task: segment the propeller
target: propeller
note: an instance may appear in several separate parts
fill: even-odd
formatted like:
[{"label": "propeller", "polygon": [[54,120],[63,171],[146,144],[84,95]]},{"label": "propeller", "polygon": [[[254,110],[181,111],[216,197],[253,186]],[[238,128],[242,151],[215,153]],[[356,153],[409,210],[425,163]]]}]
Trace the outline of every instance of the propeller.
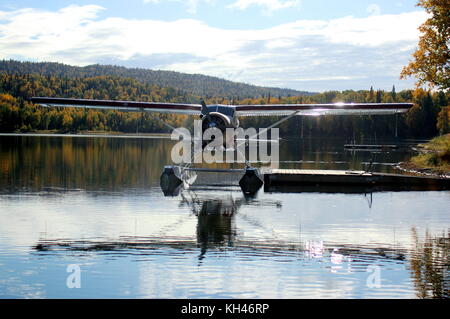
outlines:
[{"label": "propeller", "polygon": [[[215,114],[211,115],[207,106],[204,100],[200,99],[201,106],[202,132],[203,132],[210,128],[216,128],[223,132],[225,132],[226,128],[226,124],[224,120],[219,116]],[[207,145],[206,144],[210,141],[203,141],[203,147]]]},{"label": "propeller", "polygon": [[202,117],[205,116],[209,117],[209,111],[205,102],[202,97],[200,100],[200,102],[202,107],[201,108],[201,113]]}]

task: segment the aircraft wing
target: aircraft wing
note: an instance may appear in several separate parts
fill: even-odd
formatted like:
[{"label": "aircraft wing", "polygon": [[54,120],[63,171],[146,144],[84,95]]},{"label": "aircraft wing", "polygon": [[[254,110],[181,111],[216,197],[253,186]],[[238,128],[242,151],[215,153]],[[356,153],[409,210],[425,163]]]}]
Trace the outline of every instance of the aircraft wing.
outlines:
[{"label": "aircraft wing", "polygon": [[279,104],[257,105],[237,105],[235,108],[236,115],[240,117],[245,116],[281,116],[298,115],[307,116],[330,115],[380,115],[402,113],[407,111],[414,105],[410,103],[335,103],[333,104]]},{"label": "aircraft wing", "polygon": [[122,111],[139,112],[152,112],[177,114],[200,115],[201,113],[201,104],[162,103],[158,102],[142,102],[128,101],[106,100],[75,99],[67,98],[34,97],[32,97],[31,101],[42,106],[73,107],[84,108],[107,109]]}]

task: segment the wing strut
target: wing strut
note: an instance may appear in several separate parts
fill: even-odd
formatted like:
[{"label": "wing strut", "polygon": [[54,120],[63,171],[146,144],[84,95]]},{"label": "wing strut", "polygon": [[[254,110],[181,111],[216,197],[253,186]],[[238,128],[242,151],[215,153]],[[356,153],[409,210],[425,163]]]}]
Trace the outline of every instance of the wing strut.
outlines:
[{"label": "wing strut", "polygon": [[[292,114],[285,117],[271,125],[269,127],[262,130],[260,132],[253,136],[249,138],[249,140],[253,139],[266,132],[272,128],[284,122],[297,115],[301,111],[297,111],[293,113]],[[246,141],[245,141],[238,145],[238,147],[244,143],[248,142]]]},{"label": "wing strut", "polygon": [[174,131],[177,129],[175,128],[169,124],[165,122],[165,121],[154,115],[150,114],[148,113],[150,112],[146,112],[150,117],[159,121],[164,125],[170,129],[172,129]]}]

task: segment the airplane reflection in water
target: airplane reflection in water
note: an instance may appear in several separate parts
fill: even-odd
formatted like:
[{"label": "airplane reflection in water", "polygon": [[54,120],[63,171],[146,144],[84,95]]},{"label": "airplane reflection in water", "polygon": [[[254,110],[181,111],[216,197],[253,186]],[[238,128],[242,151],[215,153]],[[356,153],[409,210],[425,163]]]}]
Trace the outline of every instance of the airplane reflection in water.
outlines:
[{"label": "airplane reflection in water", "polygon": [[[199,259],[201,260],[209,248],[213,248],[236,247],[236,242],[237,230],[235,224],[235,217],[241,207],[245,205],[258,206],[268,206],[281,208],[281,202],[269,200],[259,200],[252,198],[244,197],[240,192],[240,198],[233,198],[233,191],[225,191],[224,195],[214,197],[208,191],[208,189],[202,189],[199,191],[185,190],[180,194],[181,198],[179,206],[188,208],[192,215],[197,217],[196,243],[192,238],[182,237],[170,238],[158,237],[122,236],[117,241],[104,241],[100,239],[88,240],[47,240],[49,239],[42,240],[34,247],[38,252],[61,251],[105,251],[113,253],[125,250],[142,250],[143,253],[166,246],[167,247],[189,249],[200,248],[200,254]],[[245,243],[244,246],[251,246],[251,243]],[[253,222],[257,227],[258,223]],[[242,218],[246,218],[243,214]]]},{"label": "airplane reflection in water", "polygon": [[[260,255],[275,256],[296,256],[300,258],[327,260],[331,263],[330,272],[343,271],[352,272],[352,261],[357,260],[367,265],[384,259],[401,261],[405,259],[406,250],[398,247],[389,248],[366,245],[338,244],[328,245],[322,241],[284,241],[279,239],[261,240],[241,239],[239,235],[239,229],[236,225],[236,216],[247,223],[266,232],[270,231],[262,223],[238,211],[245,205],[281,208],[282,202],[270,200],[261,200],[245,197],[239,192],[229,191],[215,197],[206,189],[197,190],[191,189],[180,194],[181,199],[178,206],[188,208],[191,214],[197,217],[196,237],[121,236],[115,240],[107,240],[100,238],[78,240],[66,239],[42,239],[33,247],[37,253],[47,253],[84,252],[88,253],[97,252],[120,256],[129,255],[141,255],[164,254],[165,249],[170,248],[185,251],[193,251],[200,249],[198,257],[199,261],[204,259],[208,250],[224,251],[231,250],[244,253],[249,252]],[[236,199],[233,195],[237,193],[242,195]]]},{"label": "airplane reflection in water", "polygon": [[417,298],[450,298],[450,279],[448,267],[448,263],[444,263],[438,258],[450,255],[450,234],[439,237],[426,236],[424,240],[419,240],[416,228],[412,228],[412,236],[415,241],[415,245],[409,249],[394,246],[388,247],[382,244],[376,245],[367,245],[338,244],[328,245],[322,241],[289,242],[275,241],[268,242],[237,240],[238,232],[233,219],[236,207],[234,203],[224,204],[215,200],[211,202],[202,202],[198,216],[197,237],[197,242],[191,238],[171,238],[124,236],[115,241],[90,240],[41,240],[34,248],[37,254],[57,254],[72,253],[81,258],[83,253],[89,254],[95,253],[120,257],[131,256],[141,256],[164,255],[173,256],[174,250],[180,251],[185,255],[200,248],[198,267],[202,265],[202,261],[206,255],[207,249],[215,248],[225,254],[227,249],[232,249],[237,254],[241,253],[247,256],[251,254],[266,258],[282,258],[288,256],[298,261],[313,260],[319,261],[321,266],[334,274],[350,274],[358,272],[364,272],[388,263],[403,264],[409,269],[415,290]]},{"label": "airplane reflection in water", "polygon": [[247,201],[243,198],[235,199],[230,195],[226,197],[202,199],[195,192],[189,191],[180,193],[182,198],[180,205],[181,207],[185,206],[189,207],[192,213],[198,218],[197,231],[197,242],[201,249],[200,259],[202,259],[207,250],[210,245],[214,245],[233,246],[237,233],[235,223],[235,215],[243,204]]}]

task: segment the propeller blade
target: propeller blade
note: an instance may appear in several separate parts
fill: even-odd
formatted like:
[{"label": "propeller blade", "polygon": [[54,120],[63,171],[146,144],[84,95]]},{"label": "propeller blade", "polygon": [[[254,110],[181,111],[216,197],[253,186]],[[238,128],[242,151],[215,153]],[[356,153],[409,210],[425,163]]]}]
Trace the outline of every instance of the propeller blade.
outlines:
[{"label": "propeller blade", "polygon": [[204,100],[202,98],[200,101],[202,108],[201,106],[201,111],[202,115],[209,115],[209,111]]}]

